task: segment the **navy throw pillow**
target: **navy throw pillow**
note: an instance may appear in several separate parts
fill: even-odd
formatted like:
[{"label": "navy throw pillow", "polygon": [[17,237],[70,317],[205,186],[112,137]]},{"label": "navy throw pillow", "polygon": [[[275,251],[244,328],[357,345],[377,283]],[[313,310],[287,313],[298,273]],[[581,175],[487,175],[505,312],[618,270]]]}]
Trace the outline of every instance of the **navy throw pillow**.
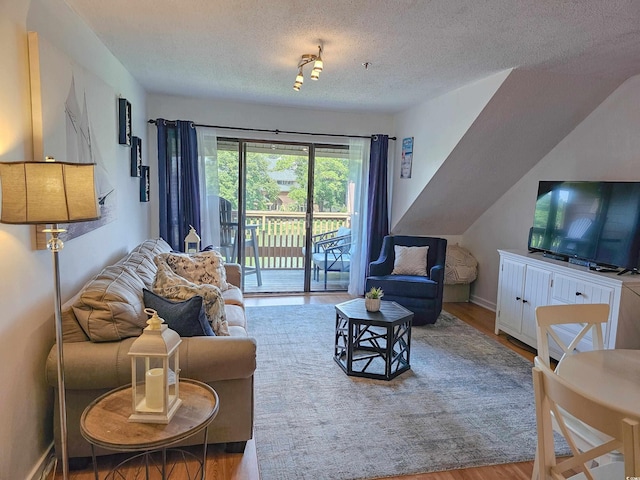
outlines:
[{"label": "navy throw pillow", "polygon": [[170,329],[174,330],[182,337],[205,336],[216,336],[206,316],[203,306],[203,298],[200,296],[195,296],[190,299],[183,301],[176,301],[170,300],[158,295],[144,288],[143,293],[143,297],[145,308],[150,308],[156,311],[159,317],[163,319]]}]

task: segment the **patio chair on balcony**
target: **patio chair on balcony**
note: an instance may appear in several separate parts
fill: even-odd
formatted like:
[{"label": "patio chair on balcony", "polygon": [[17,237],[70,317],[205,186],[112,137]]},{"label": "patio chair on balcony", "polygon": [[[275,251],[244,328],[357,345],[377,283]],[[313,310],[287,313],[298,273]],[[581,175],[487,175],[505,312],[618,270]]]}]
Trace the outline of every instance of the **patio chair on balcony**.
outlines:
[{"label": "patio chair on balcony", "polygon": [[[232,205],[230,201],[222,197],[218,197],[220,228],[220,249],[227,262],[237,262],[238,258],[237,242],[238,238],[238,222],[233,219]],[[246,225],[245,230],[248,234],[245,240],[245,248],[251,247],[252,249],[255,266],[251,266],[243,265],[243,275],[256,274],[258,287],[262,285],[257,233],[256,234],[257,225]]]},{"label": "patio chair on balcony", "polygon": [[314,280],[319,281],[320,270],[324,272],[324,289],[327,290],[327,282],[328,272],[349,272],[350,268],[351,230],[345,227],[340,227],[339,229],[312,236],[313,248],[312,256],[314,273]]},{"label": "patio chair on balcony", "polygon": [[232,210],[232,205],[230,201],[222,197],[218,197],[219,207],[220,235],[220,245],[221,253],[223,253],[227,262],[236,262],[236,255],[235,247],[238,223],[233,221]]}]

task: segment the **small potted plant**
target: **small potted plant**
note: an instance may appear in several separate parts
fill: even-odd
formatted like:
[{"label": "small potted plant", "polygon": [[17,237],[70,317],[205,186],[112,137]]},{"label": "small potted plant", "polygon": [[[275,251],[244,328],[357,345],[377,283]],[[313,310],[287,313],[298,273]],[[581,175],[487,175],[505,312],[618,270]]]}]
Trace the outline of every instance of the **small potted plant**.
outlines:
[{"label": "small potted plant", "polygon": [[371,312],[375,312],[379,311],[381,299],[384,295],[383,290],[379,287],[372,287],[365,295],[365,306],[366,310]]}]

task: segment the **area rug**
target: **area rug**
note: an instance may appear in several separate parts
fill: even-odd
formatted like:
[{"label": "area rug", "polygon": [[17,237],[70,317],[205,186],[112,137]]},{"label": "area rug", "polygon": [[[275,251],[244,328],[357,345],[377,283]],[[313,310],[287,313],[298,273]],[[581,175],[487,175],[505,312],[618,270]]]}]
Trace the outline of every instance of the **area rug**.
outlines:
[{"label": "area rug", "polygon": [[373,380],[347,376],[333,359],[335,308],[331,305],[294,306],[247,307],[249,334],[257,339],[257,369],[255,375],[255,435],[258,463],[262,480],[317,479],[353,480],[455,469],[466,467],[532,460],[537,446],[531,362],[444,311],[435,325],[412,327],[410,370],[391,381]]}]

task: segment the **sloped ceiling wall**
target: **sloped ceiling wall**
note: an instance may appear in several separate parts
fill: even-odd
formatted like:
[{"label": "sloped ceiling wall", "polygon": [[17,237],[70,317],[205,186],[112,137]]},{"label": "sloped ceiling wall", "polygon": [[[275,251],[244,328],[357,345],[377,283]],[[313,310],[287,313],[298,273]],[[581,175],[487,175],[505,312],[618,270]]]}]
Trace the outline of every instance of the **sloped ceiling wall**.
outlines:
[{"label": "sloped ceiling wall", "polygon": [[[462,235],[474,221],[496,201],[570,132],[612,92],[622,83],[622,79],[588,77],[530,70],[513,70],[506,78],[474,121],[404,213],[392,219],[391,229],[393,234],[442,235]],[[416,139],[415,149],[419,148],[420,139]]]}]

